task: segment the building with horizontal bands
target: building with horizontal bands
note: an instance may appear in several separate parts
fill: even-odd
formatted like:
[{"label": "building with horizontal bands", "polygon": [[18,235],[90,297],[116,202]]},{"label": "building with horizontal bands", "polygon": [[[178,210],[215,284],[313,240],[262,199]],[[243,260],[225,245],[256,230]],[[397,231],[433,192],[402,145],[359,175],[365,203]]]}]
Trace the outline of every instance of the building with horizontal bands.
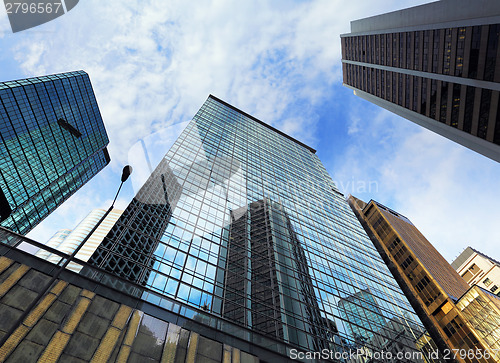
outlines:
[{"label": "building with horizontal bands", "polygon": [[[101,218],[106,214],[106,210],[102,209],[93,209],[73,230],[65,229],[57,231],[46,243],[46,245],[59,251],[70,255],[76,250],[85,239],[87,239],[83,245],[76,254],[75,258],[85,261],[89,259],[103,240],[123,211],[116,209],[112,209],[104,218],[100,223]],[[60,263],[60,256],[55,254],[51,254],[42,249],[34,255],[38,257],[43,258],[55,264]],[[70,264],[68,268],[79,272],[82,267],[78,265]],[[98,225],[97,229],[92,232],[93,228]]]},{"label": "building with horizontal bands", "polygon": [[351,33],[341,35],[343,75],[343,84],[353,90],[356,95],[494,160],[500,163],[500,60],[499,34],[500,30],[500,3],[496,0],[442,0],[435,2],[351,22]]}]

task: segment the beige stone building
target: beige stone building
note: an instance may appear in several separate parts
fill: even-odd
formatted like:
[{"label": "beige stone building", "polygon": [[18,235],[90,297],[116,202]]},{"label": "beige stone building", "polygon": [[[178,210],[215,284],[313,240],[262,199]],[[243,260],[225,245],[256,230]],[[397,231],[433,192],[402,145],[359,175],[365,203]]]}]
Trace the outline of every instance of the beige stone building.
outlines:
[{"label": "beige stone building", "polygon": [[452,263],[451,265],[464,279],[470,286],[476,285],[500,297],[500,262],[468,246]]}]

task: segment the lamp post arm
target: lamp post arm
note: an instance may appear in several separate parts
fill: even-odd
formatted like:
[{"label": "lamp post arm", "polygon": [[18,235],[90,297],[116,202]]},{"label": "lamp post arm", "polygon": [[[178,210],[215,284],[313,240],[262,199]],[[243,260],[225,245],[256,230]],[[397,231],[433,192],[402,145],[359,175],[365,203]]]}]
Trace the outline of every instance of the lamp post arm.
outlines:
[{"label": "lamp post arm", "polygon": [[72,261],[81,248],[83,247],[93,233],[94,233],[111,211],[117,198],[123,184],[128,178],[132,171],[132,167],[128,165],[123,168],[120,186],[116,194],[112,204],[94,227],[79,244],[75,249],[65,260],[60,266],[59,264],[64,258],[63,256],[59,261],[57,270],[48,282],[24,311],[14,324],[13,324],[9,330],[0,340],[0,348],[29,315],[33,309],[41,300],[45,296],[64,270]]},{"label": "lamp post arm", "polygon": [[121,183],[117,192],[110,208],[113,208],[114,205],[121,189],[124,182],[121,182]]}]

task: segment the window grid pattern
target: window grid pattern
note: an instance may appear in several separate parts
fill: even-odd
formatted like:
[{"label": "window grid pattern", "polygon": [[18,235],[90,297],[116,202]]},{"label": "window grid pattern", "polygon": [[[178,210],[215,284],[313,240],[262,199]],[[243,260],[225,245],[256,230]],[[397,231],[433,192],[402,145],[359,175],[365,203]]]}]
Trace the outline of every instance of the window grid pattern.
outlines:
[{"label": "window grid pattern", "polygon": [[478,286],[474,286],[465,294],[457,304],[457,305],[464,317],[477,327],[482,339],[489,345],[490,349],[500,349],[500,337],[498,333],[498,328],[500,325],[500,302],[499,297],[482,289]]},{"label": "window grid pattern", "polygon": [[[252,329],[257,332],[306,349],[330,348],[341,351],[358,347],[377,349],[392,336],[402,333],[407,349],[415,350],[415,342],[424,332],[411,307],[317,156],[307,148],[230,106],[210,97],[185,129],[90,260],[94,264],[140,283],[166,296],[177,299]],[[155,190],[166,191],[163,201],[169,212],[150,211],[151,219],[162,225],[163,232],[151,234],[139,213],[144,213]],[[167,304],[162,298],[145,293],[143,298],[161,306]],[[160,175],[174,175],[164,188],[158,188]],[[139,237],[146,234],[154,242],[145,248]],[[116,261],[128,261],[133,273],[124,270]]]},{"label": "window grid pattern", "polygon": [[[0,83],[0,187],[12,211],[12,215],[0,224],[21,234],[27,233],[59,205],[108,164],[110,158],[105,147],[109,142],[88,75],[81,71]],[[79,133],[68,131],[68,127],[61,127],[61,119]]]},{"label": "window grid pattern", "polygon": [[[415,92],[419,76],[401,74],[397,71],[379,70],[376,79],[372,68],[366,65],[359,65],[344,63],[344,83],[425,116],[494,143],[500,145],[500,127],[498,111],[498,92],[487,89],[478,89],[479,95],[473,96],[477,87],[465,86],[462,93],[460,83],[436,81],[430,73],[495,82],[500,81],[497,63],[500,31],[500,24],[404,32],[342,37],[343,59],[397,68],[427,72],[430,76],[422,78],[425,89],[421,93],[420,98]],[[361,47],[367,39],[377,39],[377,42],[368,42],[377,46]],[[385,93],[378,92],[382,79],[384,79]],[[427,82],[430,78],[432,87],[427,87]]]}]

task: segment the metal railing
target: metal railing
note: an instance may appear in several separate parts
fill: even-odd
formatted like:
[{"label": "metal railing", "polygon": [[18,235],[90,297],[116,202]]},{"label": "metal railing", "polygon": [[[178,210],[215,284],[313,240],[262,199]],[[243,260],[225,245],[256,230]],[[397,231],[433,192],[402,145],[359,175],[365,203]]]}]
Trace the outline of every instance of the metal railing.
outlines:
[{"label": "metal railing", "polygon": [[[175,315],[179,321],[188,319],[197,324],[225,333],[246,343],[250,343],[270,352],[280,355],[284,358],[290,356],[290,350],[304,351],[300,348],[263,335],[225,319],[168,297],[145,287],[131,282],[98,267],[93,266],[86,262],[76,258],[74,254],[70,255],[62,252],[4,228],[0,226],[0,255],[35,268],[43,266],[43,271],[52,277],[47,285],[25,311],[26,316],[52,287],[63,270],[65,276],[72,275],[72,282],[81,279],[93,282],[109,289],[114,290],[143,302],[145,306],[149,305],[164,310],[166,314],[157,314],[159,319],[166,320],[165,316]],[[60,257],[59,263],[55,264],[35,256],[36,248]],[[0,342],[1,347],[11,334],[19,327],[25,318],[24,313]],[[78,273],[65,268],[71,263],[73,266],[77,265],[81,266],[82,272]]]}]

